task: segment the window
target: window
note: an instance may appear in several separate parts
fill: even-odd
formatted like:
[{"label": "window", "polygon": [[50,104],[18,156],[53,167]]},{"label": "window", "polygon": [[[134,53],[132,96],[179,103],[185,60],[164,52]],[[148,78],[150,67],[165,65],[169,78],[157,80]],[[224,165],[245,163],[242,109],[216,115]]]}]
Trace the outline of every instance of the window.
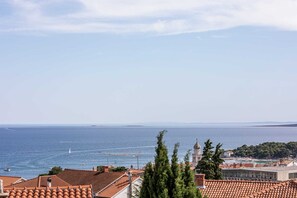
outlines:
[{"label": "window", "polygon": [[295,173],[289,173],[289,179],[292,179],[297,178],[297,172]]}]

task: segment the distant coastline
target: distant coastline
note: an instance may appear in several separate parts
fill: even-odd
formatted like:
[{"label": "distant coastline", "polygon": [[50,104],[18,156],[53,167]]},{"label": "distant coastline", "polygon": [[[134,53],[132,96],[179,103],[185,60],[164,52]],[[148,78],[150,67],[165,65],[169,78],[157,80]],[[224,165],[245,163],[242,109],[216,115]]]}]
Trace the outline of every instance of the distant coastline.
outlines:
[{"label": "distant coastline", "polygon": [[276,125],[263,125],[257,127],[297,127],[297,124],[280,124]]}]

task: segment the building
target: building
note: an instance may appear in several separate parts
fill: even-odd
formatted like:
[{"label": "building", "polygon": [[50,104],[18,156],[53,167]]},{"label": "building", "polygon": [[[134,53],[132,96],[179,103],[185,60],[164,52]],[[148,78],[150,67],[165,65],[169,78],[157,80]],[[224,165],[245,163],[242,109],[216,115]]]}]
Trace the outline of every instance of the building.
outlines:
[{"label": "building", "polygon": [[279,162],[276,163],[276,166],[289,167],[293,166],[297,166],[297,162],[294,160],[284,159],[280,159]]},{"label": "building", "polygon": [[193,147],[192,162],[192,167],[196,167],[198,163],[201,160],[202,156],[201,147],[199,143],[198,144],[198,139],[196,139],[196,142]]},{"label": "building", "polygon": [[196,174],[195,177],[195,182],[197,187],[201,192],[203,196],[207,196],[209,198],[297,198],[297,182],[292,180],[288,181],[279,182],[269,181],[262,181],[224,180],[205,180],[204,174]]},{"label": "building", "polygon": [[224,150],[223,157],[225,158],[229,158],[233,156],[234,152],[231,150],[226,150],[225,152]]},{"label": "building", "polygon": [[67,186],[71,187],[73,186],[88,185],[92,185],[92,192],[94,193],[94,197],[101,198],[128,198],[135,190],[140,188],[142,181],[140,176],[125,172],[109,172],[108,168],[104,168],[104,172],[84,170],[80,170],[66,169],[62,172],[57,175],[47,176],[41,176],[16,184],[9,186],[11,188],[22,188],[29,187],[33,188],[54,187],[63,187]]},{"label": "building", "polygon": [[78,197],[81,198],[93,198],[92,186],[90,185],[85,185],[83,186],[52,187],[21,187],[15,188],[17,187],[11,188],[5,188],[4,192],[6,196],[1,196],[1,193],[0,196],[1,198],[36,198],[34,197],[43,198],[50,197],[55,198],[53,197],[59,198],[57,197],[70,198]]},{"label": "building", "polygon": [[284,181],[297,178],[297,167],[293,166],[289,167],[263,167],[243,168],[226,168],[222,169],[222,171],[224,179],[237,180],[247,180],[268,181]]},{"label": "building", "polygon": [[0,180],[2,180],[3,181],[3,185],[4,187],[15,184],[16,184],[27,180],[21,177],[13,176],[0,176]]}]

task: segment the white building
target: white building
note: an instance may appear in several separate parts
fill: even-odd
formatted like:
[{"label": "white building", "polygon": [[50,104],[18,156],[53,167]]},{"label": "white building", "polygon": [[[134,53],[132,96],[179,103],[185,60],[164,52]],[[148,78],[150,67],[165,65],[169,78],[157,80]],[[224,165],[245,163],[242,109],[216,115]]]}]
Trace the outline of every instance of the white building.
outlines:
[{"label": "white building", "polygon": [[201,148],[200,144],[199,144],[197,139],[196,138],[196,143],[195,143],[193,148],[194,150],[193,149],[192,160],[192,166],[195,167],[196,167],[197,163],[198,165],[199,160],[201,160],[202,156]]},{"label": "white building", "polygon": [[282,167],[276,166],[274,167],[264,167],[244,168],[228,168],[222,169],[222,172],[224,179],[233,180],[249,180],[268,181],[284,181],[293,179],[297,179],[297,168],[296,166],[286,167]]}]

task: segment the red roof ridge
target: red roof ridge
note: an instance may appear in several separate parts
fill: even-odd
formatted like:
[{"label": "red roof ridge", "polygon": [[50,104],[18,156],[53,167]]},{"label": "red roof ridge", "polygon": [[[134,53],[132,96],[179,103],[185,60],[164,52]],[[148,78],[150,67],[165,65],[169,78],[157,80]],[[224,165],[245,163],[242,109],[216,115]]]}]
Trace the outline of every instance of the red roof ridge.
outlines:
[{"label": "red roof ridge", "polygon": [[13,178],[22,178],[24,177],[18,176],[8,176],[0,175],[0,177],[4,177]]},{"label": "red roof ridge", "polygon": [[64,171],[66,170],[71,171],[78,171],[83,172],[81,171],[85,172],[89,172],[98,173],[98,171],[91,170],[87,170],[73,169],[65,168]]},{"label": "red roof ridge", "polygon": [[[57,178],[61,180],[70,186],[72,185],[70,184],[61,178],[57,175],[41,175],[43,176],[38,176],[38,181],[39,179],[39,178],[46,177],[53,177]],[[37,185],[40,186],[40,183]]]},{"label": "red roof ridge", "polygon": [[[35,179],[37,178],[30,178],[32,179],[28,179],[24,182],[27,182]],[[12,187],[16,184],[11,184],[13,185],[6,186],[8,187]],[[22,182],[21,181],[21,183],[22,183]]]},{"label": "red roof ridge", "polygon": [[[129,179],[125,179],[124,177],[128,177],[129,175],[126,173],[124,174],[116,180],[108,185],[107,187],[96,193],[96,196],[101,197],[113,197],[120,193],[121,192],[127,187],[131,184],[129,184]],[[139,179],[141,179],[141,177],[136,175],[132,175],[132,183],[136,182]],[[112,194],[112,195],[110,194],[111,192]]]},{"label": "red roof ridge", "polygon": [[119,180],[124,176],[128,174],[125,173],[113,181],[109,184],[99,191],[96,193],[98,194],[106,189],[113,184]]},{"label": "red roof ridge", "polygon": [[5,190],[24,190],[22,189],[26,190],[25,189],[29,190],[34,189],[52,189],[50,190],[55,189],[65,189],[69,188],[68,189],[78,188],[82,189],[80,188],[92,188],[92,185],[77,185],[75,186],[65,186],[49,187],[13,187],[5,188]]},{"label": "red roof ridge", "polygon": [[245,197],[246,198],[250,198],[257,197],[259,195],[264,194],[270,191],[271,190],[277,189],[277,188],[288,185],[290,182],[291,181],[282,181],[284,182],[280,182],[272,186],[266,188],[258,192],[256,192],[252,194]]},{"label": "red roof ridge", "polygon": [[265,183],[269,183],[269,184],[273,183],[278,184],[283,182],[277,181],[262,181],[246,180],[220,180],[206,179],[206,182],[221,182],[219,183],[224,182],[235,182],[240,183],[238,182],[245,183],[261,183],[261,184]]}]

